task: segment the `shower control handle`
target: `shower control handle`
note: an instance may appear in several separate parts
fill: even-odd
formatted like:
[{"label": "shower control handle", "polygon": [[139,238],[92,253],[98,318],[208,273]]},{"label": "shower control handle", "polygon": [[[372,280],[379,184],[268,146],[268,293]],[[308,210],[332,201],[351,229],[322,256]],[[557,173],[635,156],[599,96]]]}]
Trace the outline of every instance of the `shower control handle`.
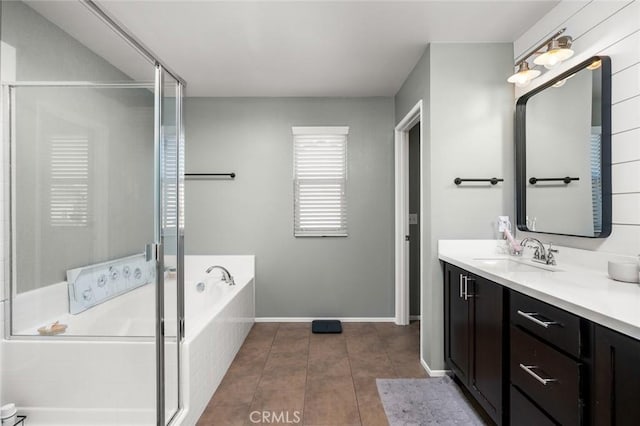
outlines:
[{"label": "shower control handle", "polygon": [[147,262],[152,261],[159,261],[160,244],[154,243],[150,243],[145,246],[145,258]]}]

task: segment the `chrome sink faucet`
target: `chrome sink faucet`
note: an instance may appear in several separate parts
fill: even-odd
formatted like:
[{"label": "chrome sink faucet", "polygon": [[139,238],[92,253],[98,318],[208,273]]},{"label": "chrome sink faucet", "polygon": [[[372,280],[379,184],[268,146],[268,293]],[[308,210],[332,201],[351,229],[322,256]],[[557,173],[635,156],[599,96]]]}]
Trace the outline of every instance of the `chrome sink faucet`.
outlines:
[{"label": "chrome sink faucet", "polygon": [[[537,239],[529,237],[522,239],[520,245],[523,247],[535,248],[535,251],[532,260],[539,263],[543,263],[547,265],[556,265],[556,261],[553,253],[558,253],[558,250],[552,248],[551,242],[548,249],[545,248],[543,243]],[[533,243],[533,246],[526,244],[528,243]],[[518,253],[521,255],[522,251]]]},{"label": "chrome sink faucet", "polygon": [[222,280],[226,283],[230,285],[235,285],[235,283],[234,279],[230,273],[225,267],[218,265],[208,267],[205,272],[208,274],[215,269],[217,269],[221,270],[222,274]]}]

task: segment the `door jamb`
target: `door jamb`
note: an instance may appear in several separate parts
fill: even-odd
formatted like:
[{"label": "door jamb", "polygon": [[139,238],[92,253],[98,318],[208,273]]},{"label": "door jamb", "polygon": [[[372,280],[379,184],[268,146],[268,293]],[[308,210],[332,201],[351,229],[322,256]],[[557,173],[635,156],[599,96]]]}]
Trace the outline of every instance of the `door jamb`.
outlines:
[{"label": "door jamb", "polygon": [[[421,149],[420,168],[420,207],[421,215],[424,216],[423,192],[422,188],[423,180],[423,171],[422,152],[424,148],[423,141],[423,103],[421,99],[395,127],[394,155],[395,165],[395,232],[394,236],[395,246],[395,324],[400,325],[408,325],[410,317],[409,302],[409,243],[405,237],[409,235],[409,152],[409,130],[415,125],[419,123],[420,127],[420,145]],[[420,315],[423,319],[422,295],[423,289],[423,261],[421,257],[420,262]],[[422,216],[419,221],[420,247],[421,253],[424,253],[423,222]]]}]

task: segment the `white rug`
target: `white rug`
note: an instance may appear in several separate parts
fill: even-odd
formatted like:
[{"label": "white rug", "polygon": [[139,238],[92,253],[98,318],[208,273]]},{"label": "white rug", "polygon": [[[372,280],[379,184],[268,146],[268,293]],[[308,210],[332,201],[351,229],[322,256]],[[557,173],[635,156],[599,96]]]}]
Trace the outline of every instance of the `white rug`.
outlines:
[{"label": "white rug", "polygon": [[450,378],[446,377],[422,379],[377,379],[377,386],[390,426],[448,425],[482,425],[486,424],[471,405],[457,385]]}]

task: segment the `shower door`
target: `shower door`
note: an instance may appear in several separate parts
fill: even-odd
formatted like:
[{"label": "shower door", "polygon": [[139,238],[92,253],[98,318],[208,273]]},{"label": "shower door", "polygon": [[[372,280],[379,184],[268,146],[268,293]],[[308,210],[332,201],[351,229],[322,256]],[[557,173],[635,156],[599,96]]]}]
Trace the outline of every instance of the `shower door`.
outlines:
[{"label": "shower door", "polygon": [[157,128],[160,132],[160,170],[161,222],[158,228],[160,232],[159,239],[163,248],[163,260],[165,272],[162,313],[164,324],[158,347],[164,351],[160,364],[163,393],[158,393],[159,407],[164,413],[164,423],[169,424],[182,406],[180,387],[180,342],[184,334],[183,267],[183,246],[184,224],[183,217],[184,159],[184,142],[182,120],[182,85],[163,69],[158,67],[156,82],[160,124]]},{"label": "shower door", "polygon": [[36,82],[16,83],[4,86],[9,126],[10,190],[11,304],[10,329],[12,338],[43,341],[42,349],[28,354],[18,369],[9,368],[2,380],[15,380],[17,395],[39,389],[53,393],[34,405],[42,413],[42,404],[49,404],[53,414],[60,406],[110,424],[168,424],[179,410],[179,356],[182,312],[181,271],[177,271],[182,231],[180,189],[182,141],[181,134],[181,86],[167,76],[160,66],[156,66],[156,83],[114,83]]}]

